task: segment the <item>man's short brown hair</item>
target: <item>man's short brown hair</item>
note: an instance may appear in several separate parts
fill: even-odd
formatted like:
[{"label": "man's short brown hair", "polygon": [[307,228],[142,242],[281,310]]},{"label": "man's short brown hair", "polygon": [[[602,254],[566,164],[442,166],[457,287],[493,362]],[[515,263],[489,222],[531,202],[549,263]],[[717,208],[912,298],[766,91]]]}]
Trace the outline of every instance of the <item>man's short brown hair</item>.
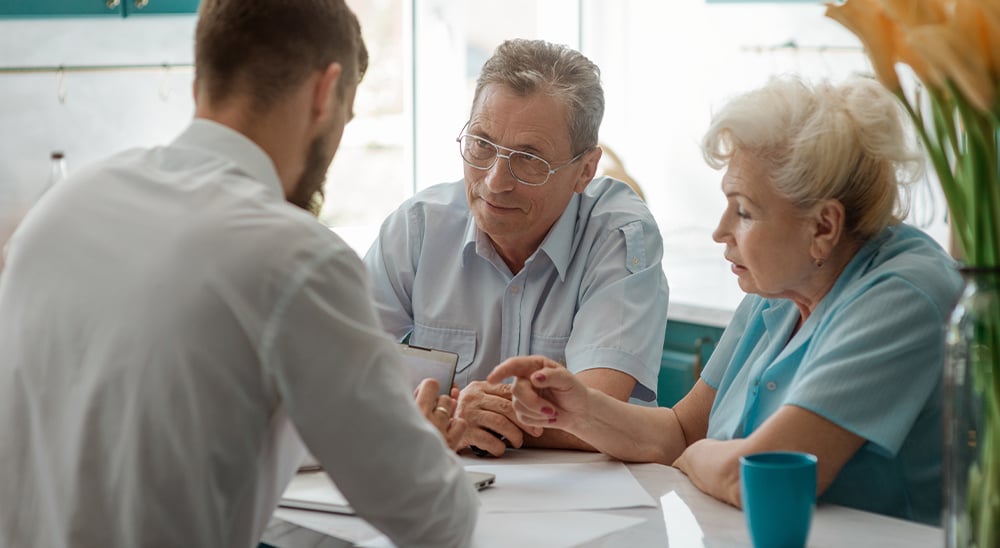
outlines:
[{"label": "man's short brown hair", "polygon": [[311,72],[325,69],[330,63],[339,62],[344,70],[338,84],[338,92],[342,94],[347,85],[356,85],[365,73],[368,63],[368,53],[361,36],[360,25],[355,15],[342,0],[202,0],[197,24],[195,51],[196,75],[200,94],[206,94],[208,101],[215,103],[223,102],[237,94],[249,96],[255,109],[266,109],[305,80]]}]

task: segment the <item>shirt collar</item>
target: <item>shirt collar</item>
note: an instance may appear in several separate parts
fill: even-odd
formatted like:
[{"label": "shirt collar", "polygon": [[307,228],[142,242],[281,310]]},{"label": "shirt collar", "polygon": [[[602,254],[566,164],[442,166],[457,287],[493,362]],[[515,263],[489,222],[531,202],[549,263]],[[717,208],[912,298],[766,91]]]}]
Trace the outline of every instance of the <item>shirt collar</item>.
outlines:
[{"label": "shirt collar", "polygon": [[195,118],[184,132],[175,139],[172,145],[182,148],[191,148],[216,154],[230,160],[236,168],[266,187],[268,193],[279,199],[285,200],[283,188],[272,160],[262,148],[243,134],[227,126],[214,121],[202,118]]},{"label": "shirt collar", "polygon": [[[538,248],[527,261],[530,262],[540,251],[546,254],[557,270],[560,280],[564,282],[572,252],[575,228],[580,205],[580,197],[579,193],[574,193],[559,219],[555,223]],[[470,210],[464,238],[463,251],[463,265],[471,253],[477,253],[477,241],[486,242],[490,241],[487,235],[478,229],[474,216]],[[491,254],[496,255],[495,249],[490,246]],[[487,258],[482,252],[478,254]]]},{"label": "shirt collar", "polygon": [[574,193],[562,214],[540,245],[539,250],[545,253],[558,271],[560,281],[564,281],[569,265],[572,253],[580,204],[580,193]]},{"label": "shirt collar", "polygon": [[465,265],[470,256],[476,252],[476,246],[477,236],[479,232],[475,220],[475,218],[470,209],[467,214],[468,218],[462,249],[463,249],[462,255],[463,265]]}]

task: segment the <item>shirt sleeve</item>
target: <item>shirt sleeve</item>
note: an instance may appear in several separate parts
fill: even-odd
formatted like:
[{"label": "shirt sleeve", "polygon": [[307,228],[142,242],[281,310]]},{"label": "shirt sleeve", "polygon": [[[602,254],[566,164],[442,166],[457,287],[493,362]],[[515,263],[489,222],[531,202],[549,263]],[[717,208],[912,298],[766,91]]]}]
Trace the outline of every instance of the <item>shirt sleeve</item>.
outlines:
[{"label": "shirt sleeve", "polygon": [[668,286],[661,264],[663,253],[662,242],[654,224],[636,220],[610,230],[605,238],[596,241],[588,259],[589,263],[580,291],[580,301],[574,318],[572,333],[566,349],[567,367],[575,373],[587,369],[605,367],[622,371],[634,377],[638,382],[632,396],[646,402],[655,400],[658,375],[667,318]]},{"label": "shirt sleeve", "polygon": [[871,442],[891,456],[896,453],[942,377],[945,321],[933,299],[904,279],[892,276],[845,300],[840,306],[825,315],[824,325],[817,326],[814,342],[803,360],[803,366],[795,380],[786,403],[810,410]]},{"label": "shirt sleeve", "polygon": [[371,305],[363,267],[355,254],[345,247],[319,257],[296,273],[268,322],[261,346],[265,367],[303,441],[361,517],[375,525],[399,546],[463,546],[469,544],[478,511],[478,500],[461,467],[431,424],[420,414],[407,387],[399,355],[391,340],[382,333]]},{"label": "shirt sleeve", "polygon": [[372,282],[372,295],[380,323],[384,331],[390,334],[399,342],[414,329],[414,316],[412,306],[412,294],[419,248],[422,238],[420,232],[424,226],[422,222],[409,223],[409,217],[420,214],[418,209],[406,209],[405,205],[387,217],[383,223],[377,238],[364,257],[364,263]]}]

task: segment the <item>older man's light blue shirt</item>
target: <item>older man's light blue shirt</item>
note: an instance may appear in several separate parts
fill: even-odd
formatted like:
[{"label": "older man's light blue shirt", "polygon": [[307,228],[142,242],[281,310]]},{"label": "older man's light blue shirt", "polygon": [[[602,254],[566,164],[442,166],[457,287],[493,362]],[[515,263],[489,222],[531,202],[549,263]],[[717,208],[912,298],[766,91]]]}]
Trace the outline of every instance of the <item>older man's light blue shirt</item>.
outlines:
[{"label": "older man's light blue shirt", "polygon": [[955,264],[933,240],[917,229],[905,225],[887,229],[863,246],[797,333],[791,335],[800,315],[791,300],[767,299],[751,294],[742,302],[701,376],[717,392],[709,420],[708,438],[727,439],[747,437],[783,405],[794,405],[811,411],[867,440],[820,499],[829,502],[930,523],[939,523],[941,499],[941,391],[944,339],[944,324],[962,286]]},{"label": "older man's light blue shirt", "polygon": [[363,259],[373,278],[374,296],[384,329],[399,340],[410,334],[410,343],[455,352],[460,356],[456,382],[460,387],[485,377],[501,361],[511,356],[541,354],[566,364],[574,372],[600,367],[624,371],[638,381],[632,396],[644,401],[654,401],[666,319],[668,289],[661,265],[663,249],[657,225],[646,206],[624,183],[606,178],[593,180],[584,192],[576,195],[521,271],[513,274],[477,225],[467,202],[464,181],[437,185],[418,193],[385,220],[378,239]]}]

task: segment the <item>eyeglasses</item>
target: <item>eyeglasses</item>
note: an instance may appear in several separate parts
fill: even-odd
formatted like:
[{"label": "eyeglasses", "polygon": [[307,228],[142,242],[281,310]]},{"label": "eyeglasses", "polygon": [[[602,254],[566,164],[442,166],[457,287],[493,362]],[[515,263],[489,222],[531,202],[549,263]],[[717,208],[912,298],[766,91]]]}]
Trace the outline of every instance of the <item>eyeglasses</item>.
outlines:
[{"label": "eyeglasses", "polygon": [[484,138],[465,133],[466,124],[461,135],[456,140],[460,146],[460,153],[465,163],[471,167],[481,170],[488,170],[492,168],[500,157],[507,160],[509,172],[513,178],[522,184],[535,187],[544,185],[551,175],[580,159],[583,155],[589,151],[589,147],[568,161],[554,168],[549,162],[540,157],[530,153],[519,151],[498,145]]}]

